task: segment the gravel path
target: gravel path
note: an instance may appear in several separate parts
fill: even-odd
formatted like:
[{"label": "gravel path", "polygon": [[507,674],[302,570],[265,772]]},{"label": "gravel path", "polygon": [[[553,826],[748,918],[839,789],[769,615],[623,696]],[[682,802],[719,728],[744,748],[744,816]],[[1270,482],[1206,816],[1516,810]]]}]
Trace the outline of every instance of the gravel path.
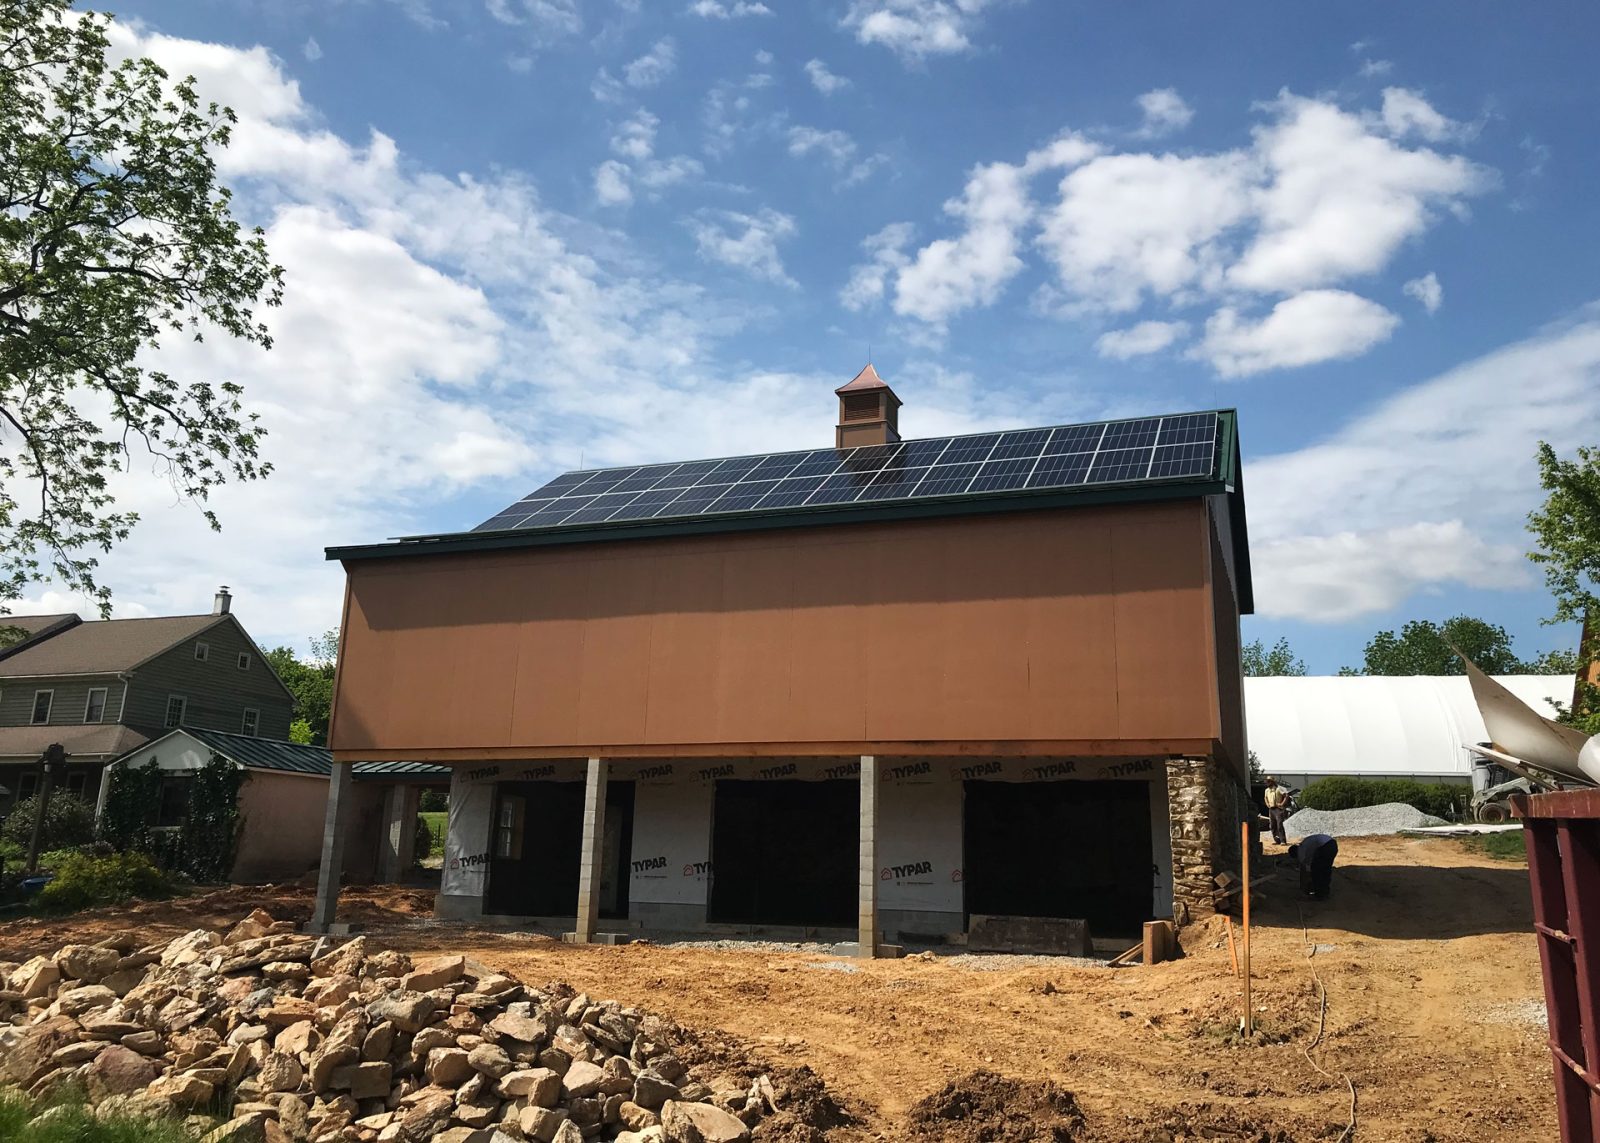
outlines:
[{"label": "gravel path", "polygon": [[1405,803],[1390,803],[1381,805],[1336,811],[1302,810],[1285,820],[1285,832],[1293,838],[1320,833],[1335,837],[1374,836],[1396,834],[1402,830],[1450,824],[1442,819],[1424,813]]}]

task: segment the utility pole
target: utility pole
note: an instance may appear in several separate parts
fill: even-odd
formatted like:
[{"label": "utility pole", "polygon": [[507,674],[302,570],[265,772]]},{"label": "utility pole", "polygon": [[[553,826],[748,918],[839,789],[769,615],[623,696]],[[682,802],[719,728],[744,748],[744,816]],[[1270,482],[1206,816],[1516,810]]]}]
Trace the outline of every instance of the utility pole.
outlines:
[{"label": "utility pole", "polygon": [[36,802],[34,823],[25,866],[26,873],[37,872],[37,864],[42,841],[50,794],[54,766],[64,763],[67,756],[61,744],[55,743],[47,747],[41,758],[42,776]]}]

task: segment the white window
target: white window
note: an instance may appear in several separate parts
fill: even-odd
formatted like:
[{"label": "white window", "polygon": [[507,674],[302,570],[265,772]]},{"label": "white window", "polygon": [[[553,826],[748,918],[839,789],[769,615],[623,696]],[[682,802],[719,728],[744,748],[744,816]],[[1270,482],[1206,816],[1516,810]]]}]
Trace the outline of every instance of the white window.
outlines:
[{"label": "white window", "polygon": [[258,734],[259,714],[257,709],[247,708],[243,711],[241,731],[244,735],[253,736]]},{"label": "white window", "polygon": [[238,669],[242,671],[248,671],[251,663],[251,655],[247,652],[239,652],[237,662]]},{"label": "white window", "polygon": [[186,697],[179,695],[171,695],[167,705],[164,725],[168,728],[181,726],[186,713]]},{"label": "white window", "polygon": [[36,725],[49,723],[53,699],[53,690],[37,690],[35,696],[31,722]]},{"label": "white window", "polygon": [[107,697],[107,688],[91,688],[88,692],[84,719],[84,723],[98,723],[104,720]]},{"label": "white window", "polygon": [[207,661],[209,657],[209,645],[204,641],[196,643],[194,655],[196,661]]}]

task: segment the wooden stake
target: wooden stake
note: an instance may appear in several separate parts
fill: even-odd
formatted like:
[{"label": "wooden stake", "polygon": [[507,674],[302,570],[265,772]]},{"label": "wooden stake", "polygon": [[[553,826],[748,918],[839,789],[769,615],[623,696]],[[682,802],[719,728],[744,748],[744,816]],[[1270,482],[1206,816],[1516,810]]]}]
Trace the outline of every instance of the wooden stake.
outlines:
[{"label": "wooden stake", "polygon": [[1234,932],[1230,916],[1224,915],[1232,974],[1237,977],[1239,974],[1239,964],[1234,936]]},{"label": "wooden stake", "polygon": [[1244,1034],[1247,1039],[1253,1037],[1253,1016],[1251,996],[1250,937],[1250,846],[1251,834],[1249,822],[1241,823],[1242,843],[1242,927],[1243,997],[1244,1015],[1243,1024]]}]

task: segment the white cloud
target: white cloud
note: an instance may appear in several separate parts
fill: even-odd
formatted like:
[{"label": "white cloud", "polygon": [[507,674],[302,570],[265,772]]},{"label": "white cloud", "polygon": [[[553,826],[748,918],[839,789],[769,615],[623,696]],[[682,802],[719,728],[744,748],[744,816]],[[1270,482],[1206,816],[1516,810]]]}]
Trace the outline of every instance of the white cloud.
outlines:
[{"label": "white cloud", "polygon": [[772,15],[771,9],[763,3],[746,0],[734,0],[730,3],[723,0],[695,0],[686,10],[691,14],[705,18],[725,19]]},{"label": "white cloud", "polygon": [[755,215],[733,211],[704,210],[686,221],[702,258],[742,270],[758,278],[792,287],[797,285],[785,272],[778,248],[779,244],[794,236],[797,231],[795,220],[789,215],[763,207]]},{"label": "white cloud", "polygon": [[583,30],[583,20],[579,0],[486,0],[486,8],[492,17],[501,23],[525,27],[537,43],[546,44],[577,34]]},{"label": "white cloud", "polygon": [[763,49],[756,52],[753,57],[755,62],[760,66],[768,66],[773,63],[775,57],[771,52]]},{"label": "white cloud", "polygon": [[1253,565],[1259,614],[1335,623],[1394,608],[1413,594],[1449,584],[1492,589],[1513,589],[1527,584],[1526,558],[1516,545],[1490,541],[1472,533],[1460,519],[1365,531],[1347,531],[1329,535],[1303,536],[1255,546]]},{"label": "white cloud", "polygon": [[696,160],[682,155],[661,159],[655,158],[655,143],[659,119],[649,111],[641,109],[617,128],[610,141],[611,151],[622,158],[603,161],[595,170],[594,183],[597,202],[602,205],[627,205],[633,201],[635,185],[655,191],[699,177],[704,167]]},{"label": "white cloud", "polygon": [[1545,440],[1564,455],[1600,436],[1600,318],[1600,306],[1590,306],[1576,318],[1401,391],[1315,444],[1290,452],[1246,461],[1244,477],[1250,499],[1252,556],[1259,613],[1331,623],[1399,607],[1415,592],[1434,592],[1456,586],[1499,589],[1525,587],[1533,580],[1526,558],[1525,514],[1542,499],[1534,456],[1535,442]]},{"label": "white cloud", "polygon": [[1047,212],[1038,243],[1055,264],[1058,277],[1068,296],[1087,307],[1127,313],[1151,296],[1170,297],[1212,292],[1220,283],[1231,252],[1224,239],[1249,216],[1253,165],[1243,152],[1184,157],[1143,153],[1102,155],[1067,173],[1059,185],[1059,201]]},{"label": "white cloud", "polygon": [[836,168],[846,166],[856,154],[856,144],[847,133],[839,130],[823,130],[807,126],[795,126],[790,129],[788,136],[788,153],[793,157],[803,157],[816,152]]},{"label": "white cloud", "polygon": [[1114,360],[1124,360],[1160,352],[1188,334],[1188,324],[1183,322],[1167,322],[1150,320],[1125,329],[1109,331],[1098,338],[1095,343],[1096,352],[1102,357]]},{"label": "white cloud", "polygon": [[[1249,147],[1179,155],[1139,149],[1101,152],[1066,166],[1055,201],[1034,212],[1035,243],[1055,269],[1055,281],[1034,295],[1042,309],[1064,316],[1132,312],[1150,304],[1180,309],[1220,305],[1204,357],[1240,375],[1267,367],[1264,362],[1325,361],[1380,342],[1393,327],[1376,306],[1337,288],[1385,269],[1400,249],[1449,214],[1465,220],[1467,200],[1496,186],[1496,174],[1462,156],[1407,142],[1408,137],[1465,139],[1459,127],[1412,92],[1389,89],[1381,112],[1356,113],[1331,102],[1283,95],[1267,106]],[[1245,320],[1252,294],[1292,303],[1262,322]],[[1265,353],[1247,348],[1266,338]]]},{"label": "white cloud", "polygon": [[1403,293],[1419,302],[1429,314],[1436,313],[1442,304],[1442,287],[1435,272],[1431,272],[1421,277],[1407,281],[1403,287]]},{"label": "white cloud", "polygon": [[698,178],[704,173],[704,166],[696,160],[685,156],[679,155],[660,160],[651,160],[635,168],[634,175],[637,182],[648,189],[657,190]]},{"label": "white cloud", "polygon": [[1444,141],[1460,134],[1463,129],[1461,125],[1440,113],[1419,94],[1411,90],[1397,87],[1389,87],[1384,90],[1381,117],[1384,126],[1391,135],[1401,138],[1413,133],[1430,142]]},{"label": "white cloud", "polygon": [[597,167],[594,174],[594,187],[597,201],[602,205],[625,205],[632,202],[633,194],[629,180],[630,170],[626,164],[615,160],[606,160]]},{"label": "white cloud", "polygon": [[847,78],[834,74],[823,60],[811,59],[805,65],[804,69],[814,87],[824,95],[831,95],[852,85],[852,81]]},{"label": "white cloud", "polygon": [[1266,168],[1267,183],[1255,193],[1258,233],[1229,272],[1229,283],[1251,290],[1284,292],[1327,284],[1381,270],[1402,244],[1426,231],[1439,209],[1459,210],[1467,197],[1483,193],[1495,184],[1492,174],[1461,156],[1446,156],[1425,148],[1410,150],[1372,132],[1362,118],[1328,103],[1285,95],[1277,101],[1278,119],[1255,131],[1255,152]]},{"label": "white cloud", "polygon": [[657,42],[650,51],[627,64],[623,69],[623,78],[628,85],[635,88],[645,88],[657,86],[676,70],[677,55],[674,41],[669,37]]},{"label": "white cloud", "polygon": [[1394,69],[1391,61],[1383,59],[1364,60],[1360,68],[1360,75],[1365,78],[1372,78],[1387,75]]},{"label": "white cloud", "polygon": [[[233,584],[242,621],[265,643],[294,641],[337,624],[341,595],[341,569],[321,559],[321,546],[471,526],[553,473],[578,465],[678,459],[827,444],[832,428],[816,405],[842,378],[756,370],[722,358],[718,343],[760,311],[737,293],[718,298],[695,283],[646,266],[619,236],[549,209],[525,174],[501,168],[478,178],[433,172],[378,131],[351,141],[329,130],[269,52],[175,39],[112,25],[117,51],[153,56],[174,74],[195,74],[201,99],[232,103],[240,114],[232,146],[217,159],[243,223],[264,225],[270,251],[288,272],[285,305],[265,315],[277,340],[270,353],[216,336],[200,344],[176,339],[148,359],[180,380],[236,379],[268,429],[263,455],[277,467],[266,481],[223,487],[212,498],[225,530],[214,535],[141,455],[113,489],[122,504],[145,514],[131,539],[101,561],[121,614],[190,612],[207,607],[217,583]],[[918,423],[954,432],[1030,413],[1016,402],[986,409],[970,387],[931,385],[918,399]],[[61,598],[58,585],[42,584],[19,607],[48,609]],[[755,215],[757,227],[778,236],[784,218]],[[746,259],[762,268],[754,239]],[[683,168],[667,159],[658,177]]]},{"label": "white cloud", "polygon": [[307,38],[302,48],[302,53],[305,59],[309,61],[314,62],[321,59],[323,55],[323,51],[314,36]]},{"label": "white cloud", "polygon": [[597,73],[590,87],[593,98],[602,103],[615,104],[624,102],[628,97],[626,89],[622,82],[610,74],[609,70],[603,67]]},{"label": "white cloud", "polygon": [[1310,290],[1280,301],[1267,316],[1253,323],[1230,306],[1219,309],[1207,322],[1203,341],[1192,351],[1195,356],[1209,362],[1222,377],[1242,377],[1268,370],[1301,366],[1358,356],[1390,337],[1400,319],[1379,304],[1341,290]]},{"label": "white cloud", "polygon": [[895,313],[940,325],[964,309],[994,303],[1006,283],[1024,267],[1019,252],[1021,229],[1034,218],[1034,206],[1029,195],[1029,183],[1040,172],[1084,162],[1097,151],[1094,145],[1075,135],[1065,135],[1029,155],[1023,164],[993,163],[973,169],[961,197],[945,203],[945,212],[964,222],[964,232],[955,239],[939,239],[922,248],[910,263],[898,271],[894,304]]},{"label": "white cloud", "polygon": [[1180,130],[1192,121],[1194,112],[1174,88],[1163,88],[1149,91],[1139,96],[1136,101],[1142,113],[1142,123],[1138,133],[1141,137],[1154,138]]},{"label": "white cloud", "polygon": [[648,111],[642,110],[622,124],[610,141],[611,151],[630,160],[638,161],[650,158],[653,153],[656,131],[660,120]]},{"label": "white cloud", "polygon": [[840,293],[840,301],[847,309],[858,311],[874,307],[883,300],[890,275],[908,264],[910,260],[904,251],[914,237],[914,228],[910,223],[901,222],[890,224],[860,243],[870,256],[868,261],[854,267],[849,280]]},{"label": "white cloud", "polygon": [[972,48],[971,37],[979,23],[984,10],[994,4],[996,0],[853,0],[843,25],[852,30],[861,44],[882,44],[905,61],[920,61],[930,56],[962,53]]}]

